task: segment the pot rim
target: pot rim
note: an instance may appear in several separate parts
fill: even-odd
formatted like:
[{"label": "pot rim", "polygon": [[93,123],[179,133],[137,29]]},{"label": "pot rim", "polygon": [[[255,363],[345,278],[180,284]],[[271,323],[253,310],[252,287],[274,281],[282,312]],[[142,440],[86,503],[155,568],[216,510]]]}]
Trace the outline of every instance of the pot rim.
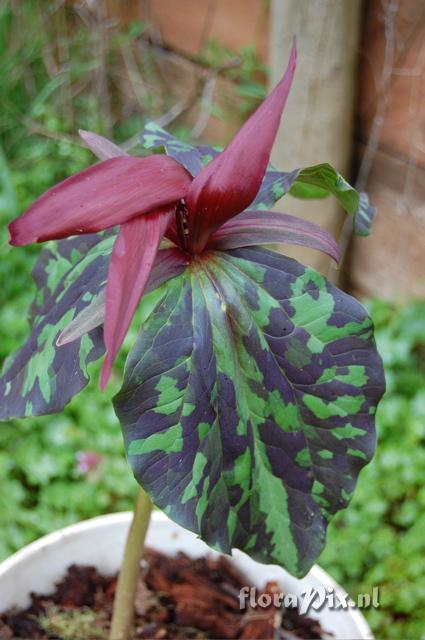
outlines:
[{"label": "pot rim", "polygon": [[[35,554],[42,552],[50,546],[55,545],[69,537],[107,526],[121,525],[128,524],[133,516],[132,512],[118,512],[120,513],[106,514],[73,524],[48,534],[27,545],[0,563],[0,581],[11,570],[22,563]],[[345,615],[349,616],[359,631],[359,638],[373,640],[373,635],[367,621],[359,610],[355,608],[349,608],[344,611]],[[341,592],[345,595],[346,591],[325,571],[317,565],[314,565],[303,579],[311,578],[332,589]],[[157,523],[170,523],[175,526],[179,526],[174,523],[161,511],[154,511],[151,516],[153,521]],[[316,617],[320,618],[320,611],[316,611]],[[262,564],[264,567],[277,565],[270,565]],[[211,553],[218,553],[211,548]],[[235,558],[236,564],[239,559]]]}]

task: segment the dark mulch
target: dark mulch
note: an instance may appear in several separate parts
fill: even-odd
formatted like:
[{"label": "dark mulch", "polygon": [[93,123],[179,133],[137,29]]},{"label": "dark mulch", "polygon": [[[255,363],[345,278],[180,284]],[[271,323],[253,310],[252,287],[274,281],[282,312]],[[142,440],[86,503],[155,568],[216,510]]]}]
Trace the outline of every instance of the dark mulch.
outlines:
[{"label": "dark mulch", "polygon": [[[194,560],[182,553],[172,559],[153,550],[147,550],[142,566],[135,607],[134,639],[203,640],[207,639],[284,640],[330,638],[321,629],[319,623],[305,616],[300,616],[295,609],[275,606],[240,609],[239,591],[248,582],[226,558],[204,557]],[[10,611],[0,616],[0,640],[84,640],[107,639],[109,622],[116,585],[116,576],[106,577],[99,574],[95,568],[72,565],[64,579],[57,585],[54,593],[47,595],[31,594],[31,605],[24,611]],[[277,584],[269,581],[262,593],[272,594],[279,590]]]}]

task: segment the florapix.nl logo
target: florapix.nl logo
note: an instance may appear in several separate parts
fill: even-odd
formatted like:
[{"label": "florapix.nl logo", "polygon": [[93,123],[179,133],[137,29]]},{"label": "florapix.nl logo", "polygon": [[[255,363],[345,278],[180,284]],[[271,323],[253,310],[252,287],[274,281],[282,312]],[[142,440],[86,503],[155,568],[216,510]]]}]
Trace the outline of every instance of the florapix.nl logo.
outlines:
[{"label": "florapix.nl logo", "polygon": [[272,593],[263,592],[258,594],[257,588],[246,586],[241,589],[239,593],[239,603],[242,610],[250,607],[254,609],[258,607],[266,608],[272,605],[277,608],[283,607],[288,608],[297,608],[300,614],[305,616],[312,609],[319,612],[325,606],[331,610],[359,608],[357,609],[376,608],[380,607],[380,592],[379,587],[373,587],[371,592],[358,594],[355,599],[351,598],[347,593],[337,590],[331,585],[322,585],[316,588],[312,587],[308,588],[298,594],[275,591]]}]

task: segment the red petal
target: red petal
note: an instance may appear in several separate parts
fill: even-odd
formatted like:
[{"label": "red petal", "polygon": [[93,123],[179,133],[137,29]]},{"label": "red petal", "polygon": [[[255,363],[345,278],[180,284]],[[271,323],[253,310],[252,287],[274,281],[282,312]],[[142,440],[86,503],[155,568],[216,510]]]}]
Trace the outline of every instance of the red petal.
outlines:
[{"label": "red petal", "polygon": [[340,258],[340,252],[337,242],[328,232],[316,224],[300,218],[286,214],[266,211],[246,211],[226,223],[209,238],[208,248],[224,250],[247,246],[282,243],[300,245],[319,250],[325,253],[338,263]]},{"label": "red petal", "polygon": [[116,157],[99,163],[74,175],[49,190],[42,196],[22,215],[10,224],[11,244],[16,246],[56,239],[78,234],[96,232],[122,223],[136,216],[171,204],[184,197],[191,182],[191,177],[182,166],[173,159],[164,155],[155,155],[147,157]]},{"label": "red petal", "polygon": [[189,214],[190,241],[194,252],[202,251],[210,234],[230,218],[245,210],[254,199],[259,189],[268,164],[273,143],[277,133],[281,117],[294,75],[296,62],[296,48],[294,43],[286,71],[282,79],[263,103],[242,127],[223,152],[210,162],[194,179],[189,189],[186,201]]},{"label": "red petal", "polygon": [[137,306],[146,286],[159,248],[160,242],[174,212],[174,207],[152,212],[146,216],[138,217],[123,224],[114,245],[108,275],[106,291],[104,337],[107,352],[102,368],[100,385],[102,389],[106,386],[110,375],[112,365],[123,341]]},{"label": "red petal", "polygon": [[111,141],[98,134],[89,131],[79,130],[79,134],[86,145],[100,160],[104,160],[115,157],[128,155],[124,150]]}]

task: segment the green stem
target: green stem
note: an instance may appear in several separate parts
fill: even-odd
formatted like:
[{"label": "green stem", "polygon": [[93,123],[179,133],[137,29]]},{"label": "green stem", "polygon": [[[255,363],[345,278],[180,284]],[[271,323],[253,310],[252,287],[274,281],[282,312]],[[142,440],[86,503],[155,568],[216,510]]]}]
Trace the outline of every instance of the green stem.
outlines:
[{"label": "green stem", "polygon": [[128,640],[133,622],[135,596],[140,568],[140,563],[144,549],[144,541],[149,524],[152,507],[151,498],[139,487],[134,510],[133,519],[128,533],[116,591],[109,640]]}]

